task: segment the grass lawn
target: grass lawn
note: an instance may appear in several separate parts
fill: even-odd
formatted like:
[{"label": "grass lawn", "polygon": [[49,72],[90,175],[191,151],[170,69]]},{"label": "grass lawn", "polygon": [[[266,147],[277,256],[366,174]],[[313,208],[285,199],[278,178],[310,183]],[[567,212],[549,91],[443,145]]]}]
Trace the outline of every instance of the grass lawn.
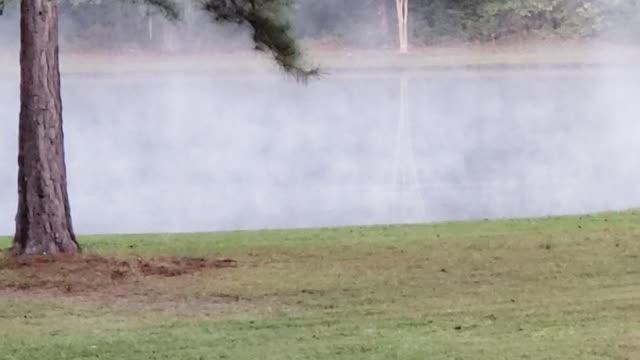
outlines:
[{"label": "grass lawn", "polygon": [[[121,278],[94,270],[96,266],[59,267],[57,275],[47,263],[38,267],[0,265],[0,359],[406,359],[556,359],[561,360],[640,359],[640,210],[576,217],[306,230],[170,235],[113,235],[80,237],[87,253],[118,259],[157,258],[161,256],[230,257],[237,261],[237,267],[205,270],[176,276],[143,275]],[[3,238],[0,243],[5,248],[10,240]]]}]

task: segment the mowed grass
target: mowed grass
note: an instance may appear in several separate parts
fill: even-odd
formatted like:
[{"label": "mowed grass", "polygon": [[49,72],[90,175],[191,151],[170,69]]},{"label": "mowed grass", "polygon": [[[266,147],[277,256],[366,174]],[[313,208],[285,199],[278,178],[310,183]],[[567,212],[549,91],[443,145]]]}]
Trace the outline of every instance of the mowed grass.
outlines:
[{"label": "mowed grass", "polygon": [[[421,359],[581,359],[640,359],[640,210],[586,216],[419,225],[175,235],[117,235],[80,237],[87,252],[119,256],[220,256],[236,258],[239,267],[170,278],[150,278],[125,289],[72,295],[32,289],[25,291],[0,289],[0,359]],[[11,270],[1,270],[0,277],[12,276]],[[2,246],[8,246],[10,239],[1,239]]]}]

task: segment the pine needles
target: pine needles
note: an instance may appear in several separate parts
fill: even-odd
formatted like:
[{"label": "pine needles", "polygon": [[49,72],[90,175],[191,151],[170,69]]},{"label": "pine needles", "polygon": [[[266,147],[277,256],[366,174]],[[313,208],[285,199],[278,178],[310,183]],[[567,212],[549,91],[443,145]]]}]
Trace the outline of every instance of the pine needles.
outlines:
[{"label": "pine needles", "polygon": [[[249,25],[253,31],[253,40],[256,46],[256,50],[270,52],[277,63],[285,72],[293,76],[298,81],[306,82],[309,78],[319,76],[319,68],[306,66],[303,61],[303,55],[297,43],[292,34],[291,26],[284,11],[291,5],[291,0],[192,0],[204,11],[210,14],[213,20],[218,21]],[[176,0],[144,0],[145,3],[161,10],[166,17],[171,20],[178,20],[181,14],[180,5]]]}]

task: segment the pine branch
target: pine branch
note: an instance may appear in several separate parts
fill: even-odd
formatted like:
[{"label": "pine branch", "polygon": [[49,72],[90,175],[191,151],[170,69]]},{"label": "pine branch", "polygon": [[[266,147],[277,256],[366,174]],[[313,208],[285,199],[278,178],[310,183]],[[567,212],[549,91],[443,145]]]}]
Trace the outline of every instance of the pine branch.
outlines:
[{"label": "pine branch", "polygon": [[[309,78],[319,76],[319,69],[315,67],[308,67],[303,62],[303,55],[298,46],[297,41],[293,38],[291,26],[285,15],[284,10],[292,5],[292,0],[193,0],[216,21],[229,22],[249,25],[253,31],[253,39],[257,50],[270,52],[275,60],[285,72],[292,75],[299,81],[306,82]],[[179,20],[181,16],[181,8],[177,0],[140,0],[148,5],[160,10],[169,20]]]},{"label": "pine branch", "polygon": [[306,81],[311,77],[319,76],[319,69],[314,67],[308,67],[303,64],[302,53],[292,35],[292,29],[284,14],[283,9],[290,5],[290,1],[286,0],[199,0],[202,4],[203,9],[209,13],[214,20],[250,25],[253,30],[253,39],[257,50],[271,52],[275,60],[284,71],[292,75],[299,81]]}]

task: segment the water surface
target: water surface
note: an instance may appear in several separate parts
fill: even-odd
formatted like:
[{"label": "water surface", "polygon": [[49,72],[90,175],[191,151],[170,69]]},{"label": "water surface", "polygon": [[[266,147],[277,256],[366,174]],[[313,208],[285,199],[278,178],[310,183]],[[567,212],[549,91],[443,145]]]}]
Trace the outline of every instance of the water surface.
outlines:
[{"label": "water surface", "polygon": [[[513,71],[373,72],[335,73],[306,87],[278,76],[222,76],[190,74],[78,75],[62,77],[71,204],[76,228],[81,233],[201,231],[413,222],[565,214],[627,208],[640,206],[640,136],[639,108],[640,72],[632,69],[602,70],[545,70]],[[18,80],[3,78],[0,84],[0,200],[0,234],[12,234],[16,202],[16,136],[18,105]]]}]

